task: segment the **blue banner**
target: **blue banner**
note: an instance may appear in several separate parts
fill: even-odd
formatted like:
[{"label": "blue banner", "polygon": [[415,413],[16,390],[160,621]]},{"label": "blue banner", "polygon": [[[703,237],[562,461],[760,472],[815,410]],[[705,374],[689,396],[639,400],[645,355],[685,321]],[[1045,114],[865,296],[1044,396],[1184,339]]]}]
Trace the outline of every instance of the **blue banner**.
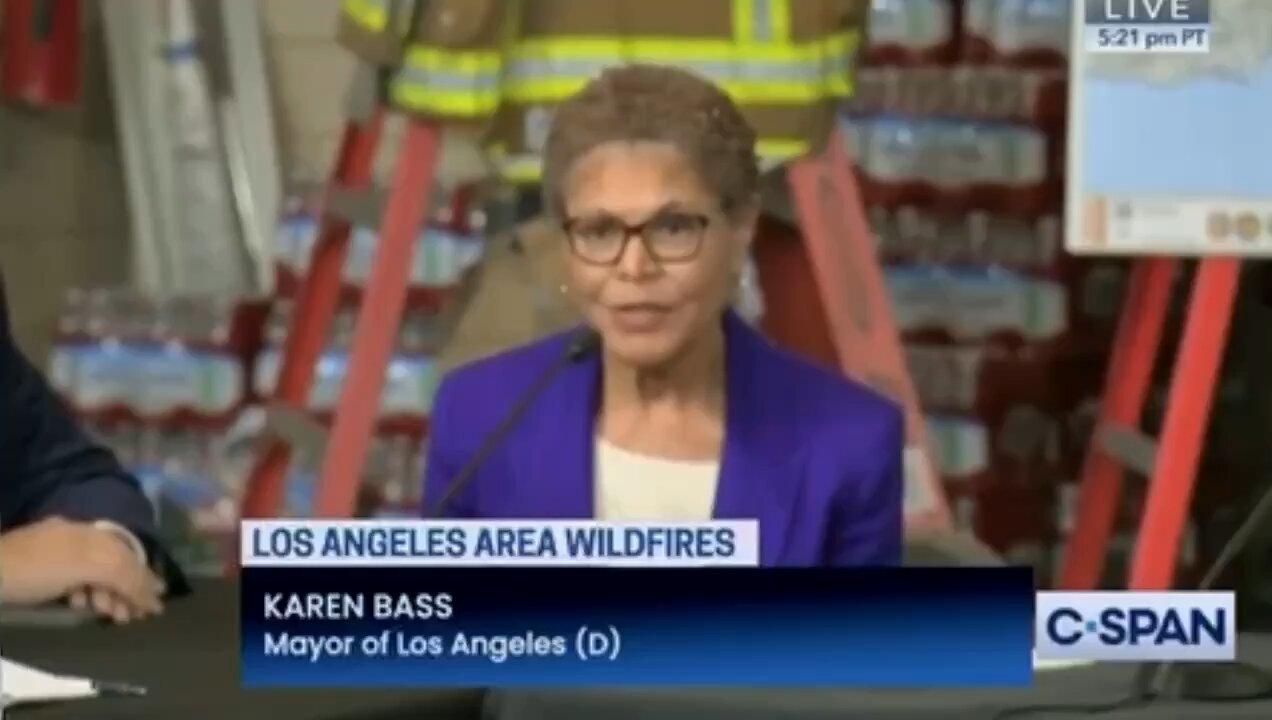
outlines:
[{"label": "blue banner", "polygon": [[1030,683],[1035,593],[1031,571],[1023,568],[787,569],[731,568],[689,569],[543,568],[248,568],[241,572],[241,677],[246,686],[342,686],[729,685],[996,686]]}]

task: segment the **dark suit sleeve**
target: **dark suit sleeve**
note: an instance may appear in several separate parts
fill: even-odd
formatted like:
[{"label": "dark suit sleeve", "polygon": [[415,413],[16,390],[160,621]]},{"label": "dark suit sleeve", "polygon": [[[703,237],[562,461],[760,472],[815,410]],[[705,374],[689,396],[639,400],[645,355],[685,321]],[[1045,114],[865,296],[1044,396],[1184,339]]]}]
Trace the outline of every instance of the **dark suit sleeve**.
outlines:
[{"label": "dark suit sleeve", "polygon": [[444,502],[439,509],[438,503],[443,501],[443,495],[467,459],[468,453],[462,440],[463,434],[457,426],[459,410],[456,405],[460,392],[456,389],[457,373],[451,373],[440,383],[434,399],[430,420],[428,443],[425,462],[421,511],[424,516],[438,516],[446,518],[469,519],[478,517],[473,497],[476,485],[471,482]]},{"label": "dark suit sleeve", "polygon": [[188,587],[182,574],[158,541],[153,508],[133,477],[126,473],[110,451],[88,439],[39,373],[17,348],[9,330],[3,287],[0,283],[0,479],[0,528],[8,529],[55,515],[78,520],[108,520],[134,533],[145,546],[156,569],[167,578],[171,592],[182,593]]},{"label": "dark suit sleeve", "polygon": [[870,454],[854,464],[854,472],[842,482],[833,518],[834,523],[827,561],[830,566],[891,566],[901,564],[903,548],[903,529],[905,422],[903,413],[899,410],[887,414],[871,431]]}]

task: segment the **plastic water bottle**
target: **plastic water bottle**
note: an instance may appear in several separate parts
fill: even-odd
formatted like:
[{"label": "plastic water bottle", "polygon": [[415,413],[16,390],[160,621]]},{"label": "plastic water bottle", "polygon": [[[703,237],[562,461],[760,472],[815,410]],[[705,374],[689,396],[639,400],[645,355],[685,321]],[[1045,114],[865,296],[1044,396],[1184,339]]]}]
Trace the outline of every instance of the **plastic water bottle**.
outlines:
[{"label": "plastic water bottle", "polygon": [[68,292],[61,308],[49,364],[48,378],[51,386],[73,410],[78,410],[77,387],[79,376],[78,368],[80,356],[86,347],[88,336],[87,316],[88,308],[88,294],[83,289],[73,289]]}]

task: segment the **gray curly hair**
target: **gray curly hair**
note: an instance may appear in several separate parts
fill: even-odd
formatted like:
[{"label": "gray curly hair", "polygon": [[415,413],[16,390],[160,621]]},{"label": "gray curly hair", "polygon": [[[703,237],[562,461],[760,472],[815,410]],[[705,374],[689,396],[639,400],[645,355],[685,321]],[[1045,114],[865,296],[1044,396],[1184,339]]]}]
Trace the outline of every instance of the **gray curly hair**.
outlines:
[{"label": "gray curly hair", "polygon": [[674,67],[643,64],[634,64],[607,69],[557,108],[544,148],[542,188],[545,211],[559,217],[563,212],[563,185],[575,162],[590,150],[610,142],[657,141],[673,145],[692,163],[705,185],[716,194],[725,213],[736,213],[753,205],[758,191],[759,164],[756,152],[756,132],[730,97],[714,84],[690,72]]}]

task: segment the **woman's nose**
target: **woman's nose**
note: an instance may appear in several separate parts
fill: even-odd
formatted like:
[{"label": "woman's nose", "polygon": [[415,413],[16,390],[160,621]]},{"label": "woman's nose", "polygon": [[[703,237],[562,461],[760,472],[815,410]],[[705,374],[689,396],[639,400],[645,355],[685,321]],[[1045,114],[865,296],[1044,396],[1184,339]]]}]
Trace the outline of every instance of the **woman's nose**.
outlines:
[{"label": "woman's nose", "polygon": [[639,234],[633,234],[624,247],[617,264],[617,269],[620,275],[627,278],[641,278],[652,274],[657,268],[657,263],[648,250],[643,236]]}]

